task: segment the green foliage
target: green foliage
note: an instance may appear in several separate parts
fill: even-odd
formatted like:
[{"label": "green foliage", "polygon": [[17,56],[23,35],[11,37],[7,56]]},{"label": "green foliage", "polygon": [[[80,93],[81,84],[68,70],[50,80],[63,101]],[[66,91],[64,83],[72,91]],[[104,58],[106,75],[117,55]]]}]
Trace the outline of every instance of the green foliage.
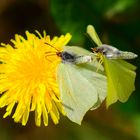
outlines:
[{"label": "green foliage", "polygon": [[[105,31],[109,27],[108,31],[112,28],[105,23],[110,21],[110,24],[112,21],[117,23],[119,22],[123,22],[124,18],[126,21],[128,20],[133,20],[133,16],[131,19],[128,17],[130,16],[136,12],[139,7],[136,5],[140,2],[137,0],[105,0],[107,1],[99,0],[82,0],[84,1],[76,0],[51,0],[51,9],[52,15],[60,31],[64,33],[68,32],[72,33],[73,37],[73,42],[78,42],[76,43],[82,44],[84,40],[84,36],[85,30],[87,25],[90,24],[96,25],[97,30],[102,27],[105,27]],[[115,27],[114,26],[113,31]]]}]

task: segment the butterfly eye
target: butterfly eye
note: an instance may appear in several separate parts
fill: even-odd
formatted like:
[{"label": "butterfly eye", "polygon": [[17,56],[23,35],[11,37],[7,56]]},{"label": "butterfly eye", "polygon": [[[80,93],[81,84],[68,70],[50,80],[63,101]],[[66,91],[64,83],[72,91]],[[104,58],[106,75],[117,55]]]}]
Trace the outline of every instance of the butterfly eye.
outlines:
[{"label": "butterfly eye", "polygon": [[60,57],[62,57],[62,52],[57,52],[56,55]]},{"label": "butterfly eye", "polygon": [[98,49],[96,48],[92,48],[90,49],[94,52],[98,52]]},{"label": "butterfly eye", "polygon": [[103,53],[104,55],[105,51],[104,49],[100,47],[101,48],[97,47],[95,48],[91,48],[91,50],[95,53]]}]

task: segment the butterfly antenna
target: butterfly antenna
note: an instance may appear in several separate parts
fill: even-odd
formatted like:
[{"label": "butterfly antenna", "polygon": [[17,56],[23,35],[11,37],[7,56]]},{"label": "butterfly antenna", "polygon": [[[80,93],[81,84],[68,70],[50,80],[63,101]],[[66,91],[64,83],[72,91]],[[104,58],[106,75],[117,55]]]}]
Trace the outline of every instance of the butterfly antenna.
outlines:
[{"label": "butterfly antenna", "polygon": [[53,48],[57,51],[59,52],[59,50],[50,44],[48,43],[44,43],[47,45],[48,45]]},{"label": "butterfly antenna", "polygon": [[45,56],[49,56],[56,55],[56,53],[46,52],[44,53],[48,55]]}]

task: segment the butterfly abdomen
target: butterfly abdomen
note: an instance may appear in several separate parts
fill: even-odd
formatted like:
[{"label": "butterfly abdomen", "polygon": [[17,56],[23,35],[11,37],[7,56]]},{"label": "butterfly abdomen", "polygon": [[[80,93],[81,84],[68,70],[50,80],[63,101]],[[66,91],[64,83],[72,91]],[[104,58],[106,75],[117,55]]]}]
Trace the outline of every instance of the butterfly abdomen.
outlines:
[{"label": "butterfly abdomen", "polygon": [[125,51],[120,51],[120,54],[118,55],[118,59],[133,59],[137,57],[138,57],[138,55],[134,53]]},{"label": "butterfly abdomen", "polygon": [[87,55],[88,56],[81,56],[77,57],[75,62],[76,64],[80,64],[90,62],[92,62],[92,57]]}]

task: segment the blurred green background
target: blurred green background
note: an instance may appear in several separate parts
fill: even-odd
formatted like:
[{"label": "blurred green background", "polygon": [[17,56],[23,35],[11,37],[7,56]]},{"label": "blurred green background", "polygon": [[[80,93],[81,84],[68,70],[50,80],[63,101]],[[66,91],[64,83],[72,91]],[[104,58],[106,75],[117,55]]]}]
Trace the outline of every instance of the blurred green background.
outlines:
[{"label": "blurred green background", "polygon": [[[25,36],[25,29],[33,33],[35,29],[41,32],[44,30],[52,36],[55,35],[60,35],[69,32],[73,35],[70,45],[78,45],[83,46],[88,49],[93,46],[86,34],[86,27],[89,23],[94,25],[102,41],[105,43],[111,44],[122,50],[132,51],[140,55],[140,0],[68,0],[0,0],[0,42],[9,43],[10,39],[13,38],[15,33]],[[59,124],[55,126],[50,119],[48,128],[43,126],[38,128],[35,126],[34,119],[34,113],[32,113],[26,126],[24,127],[12,121],[11,116],[5,119],[2,118],[6,108],[0,110],[0,140],[36,140],[40,139],[45,140],[140,140],[140,81],[140,73],[139,68],[140,64],[140,60],[138,57],[137,59],[130,61],[138,67],[137,71],[136,86],[136,91],[132,94],[127,103],[117,103],[113,105],[106,111],[104,103],[99,109],[93,111],[89,111],[86,115],[81,126],[78,125],[71,122],[65,117],[61,117]]]}]

